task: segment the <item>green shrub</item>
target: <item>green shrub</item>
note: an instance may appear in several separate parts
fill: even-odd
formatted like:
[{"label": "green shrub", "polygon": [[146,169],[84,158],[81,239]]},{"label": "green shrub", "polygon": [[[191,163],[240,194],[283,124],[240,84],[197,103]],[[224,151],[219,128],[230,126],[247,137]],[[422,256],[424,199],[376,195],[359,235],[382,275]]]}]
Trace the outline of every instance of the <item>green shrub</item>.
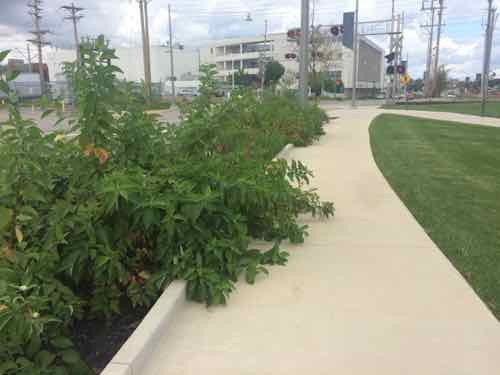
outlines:
[{"label": "green shrub", "polygon": [[[36,366],[51,374],[82,374],[90,371],[80,359],[69,338],[73,319],[111,316],[119,313],[121,302],[128,299],[134,306],[150,306],[173,279],[187,279],[187,297],[210,305],[224,303],[241,275],[251,284],[259,273],[268,273],[266,265],[285,265],[288,254],[280,250],[280,241],[303,242],[307,229],[296,221],[300,213],[329,216],[333,214],[333,203],[322,203],[314,191],[306,189],[311,173],[301,162],[272,161],[273,156],[286,144],[309,145],[321,135],[325,114],[315,106],[300,109],[294,98],[269,96],[261,100],[244,91],[217,105],[214,99],[217,91],[212,68],[205,66],[200,97],[183,110],[184,121],[181,126],[166,127],[142,111],[132,98],[120,102],[115,98],[127,98],[127,89],[117,83],[114,51],[100,37],[81,44],[81,64],[67,66],[77,99],[77,119],[71,127],[77,138],[61,141],[62,135],[41,133],[33,122],[23,120],[18,112],[15,97],[11,94],[9,107],[10,119],[0,132],[0,247],[4,253],[0,260],[0,360],[0,374],[32,374]],[[267,252],[251,249],[251,241],[257,237],[271,242]],[[1,89],[8,91],[1,80]]]}]

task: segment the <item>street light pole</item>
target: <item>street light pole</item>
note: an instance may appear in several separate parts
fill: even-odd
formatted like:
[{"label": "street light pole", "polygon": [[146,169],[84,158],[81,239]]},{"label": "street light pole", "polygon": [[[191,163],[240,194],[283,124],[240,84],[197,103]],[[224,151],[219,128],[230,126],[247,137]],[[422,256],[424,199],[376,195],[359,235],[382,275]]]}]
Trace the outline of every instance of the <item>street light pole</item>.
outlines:
[{"label": "street light pole", "polygon": [[173,48],[172,31],[171,10],[171,6],[169,3],[168,7],[169,29],[169,36],[170,58],[170,65],[171,75],[170,80],[171,78],[171,84],[172,96],[175,102],[176,94],[175,89],[174,68],[174,61]]},{"label": "street light pole", "polygon": [[267,42],[268,24],[268,20],[265,20],[264,40],[264,45],[262,54],[263,58],[262,67],[261,88],[263,94],[265,83],[265,76],[266,54],[265,54],[267,46]]},{"label": "street light pole", "polygon": [[299,54],[300,58],[299,63],[299,100],[301,105],[305,106],[307,98],[308,90],[308,76],[309,48],[309,0],[301,0],[301,21],[300,44],[300,49]]}]

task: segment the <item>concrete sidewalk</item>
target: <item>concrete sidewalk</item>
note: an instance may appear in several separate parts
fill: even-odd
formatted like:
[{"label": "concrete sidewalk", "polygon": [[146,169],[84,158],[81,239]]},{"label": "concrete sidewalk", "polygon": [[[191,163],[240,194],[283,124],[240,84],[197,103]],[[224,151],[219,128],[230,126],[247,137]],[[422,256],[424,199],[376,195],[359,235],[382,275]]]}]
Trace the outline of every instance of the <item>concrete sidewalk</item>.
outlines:
[{"label": "concrete sidewalk", "polygon": [[164,334],[151,358],[149,367],[140,375],[197,375],[201,374],[228,375],[300,374],[329,375],[489,375],[500,374],[500,325],[460,275],[424,232],[389,186],[375,164],[370,149],[368,129],[371,120],[382,111],[373,109],[335,110],[339,118],[326,127],[327,134],[316,144],[307,148],[293,150],[290,156],[306,163],[315,173],[314,185],[319,189],[322,199],[334,201],[337,209],[336,218],[326,221],[303,218],[310,227],[310,236],[303,246],[285,246],[291,254],[287,267],[272,267],[270,277],[260,277],[253,287],[240,282],[227,307],[207,308],[195,303],[187,303],[172,322],[172,329]]}]

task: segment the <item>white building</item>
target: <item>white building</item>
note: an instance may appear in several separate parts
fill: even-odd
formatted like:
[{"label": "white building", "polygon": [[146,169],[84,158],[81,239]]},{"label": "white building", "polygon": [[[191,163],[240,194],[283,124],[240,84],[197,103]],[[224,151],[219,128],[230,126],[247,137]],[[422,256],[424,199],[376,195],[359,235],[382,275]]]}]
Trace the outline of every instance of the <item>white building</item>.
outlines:
[{"label": "white building", "polygon": [[[220,79],[228,79],[241,68],[249,75],[259,75],[260,60],[272,59],[280,62],[288,72],[298,73],[299,65],[297,59],[287,59],[285,55],[291,53],[298,54],[298,47],[296,41],[289,41],[286,33],[269,34],[266,40],[261,36],[242,38],[226,39],[215,41],[200,50],[200,59],[202,64],[215,64]],[[370,40],[363,37],[360,41],[358,86],[361,95],[370,93],[383,88],[384,74],[384,50]],[[352,50],[343,46],[341,42],[333,43],[335,60],[329,69],[332,77],[337,80],[342,80],[346,93],[349,94],[352,89],[352,61],[353,55]]]},{"label": "white building", "polygon": [[[135,47],[131,48],[116,48],[116,55],[119,59],[114,62],[123,72],[122,78],[131,81],[139,82],[144,79],[144,68],[142,47]],[[162,46],[151,46],[151,74],[153,83],[167,82],[171,74],[170,63],[169,50]],[[174,75],[179,81],[184,76],[198,76],[199,56],[197,51],[191,50],[174,50]],[[72,62],[76,59],[74,50],[54,49],[47,52],[47,63],[52,77],[54,77],[63,71],[63,63],[68,61]]]}]

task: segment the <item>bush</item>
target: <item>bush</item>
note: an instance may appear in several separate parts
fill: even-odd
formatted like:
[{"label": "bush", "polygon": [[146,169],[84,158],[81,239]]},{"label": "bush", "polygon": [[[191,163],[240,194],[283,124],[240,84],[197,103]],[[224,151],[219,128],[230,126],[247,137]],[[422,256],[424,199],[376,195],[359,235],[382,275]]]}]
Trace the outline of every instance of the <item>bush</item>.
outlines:
[{"label": "bush", "polygon": [[[214,104],[216,89],[213,69],[205,66],[201,96],[184,109],[182,126],[164,127],[132,101],[118,102],[115,98],[126,98],[128,94],[117,82],[115,74],[120,70],[110,63],[116,57],[102,37],[81,44],[81,64],[68,66],[78,103],[77,118],[71,130],[79,135],[69,141],[61,134],[42,134],[33,122],[22,119],[17,109],[15,96],[10,96],[10,118],[0,133],[0,244],[3,251],[0,263],[0,374],[32,374],[36,368],[47,374],[85,374],[91,371],[80,359],[70,339],[71,325],[75,319],[110,316],[120,313],[121,301],[128,300],[135,306],[150,306],[173,279],[187,279],[187,297],[207,304],[224,303],[241,275],[251,284],[259,273],[268,273],[266,266],[286,263],[288,254],[280,250],[280,241],[303,242],[307,229],[296,221],[300,213],[329,216],[333,214],[333,203],[322,203],[314,191],[306,189],[311,173],[301,162],[272,161],[272,157],[288,142],[307,146],[321,135],[325,114],[314,106],[301,110],[293,98],[269,96],[261,100],[244,90],[224,103]],[[270,241],[268,252],[252,249],[250,243],[255,237]]]}]

